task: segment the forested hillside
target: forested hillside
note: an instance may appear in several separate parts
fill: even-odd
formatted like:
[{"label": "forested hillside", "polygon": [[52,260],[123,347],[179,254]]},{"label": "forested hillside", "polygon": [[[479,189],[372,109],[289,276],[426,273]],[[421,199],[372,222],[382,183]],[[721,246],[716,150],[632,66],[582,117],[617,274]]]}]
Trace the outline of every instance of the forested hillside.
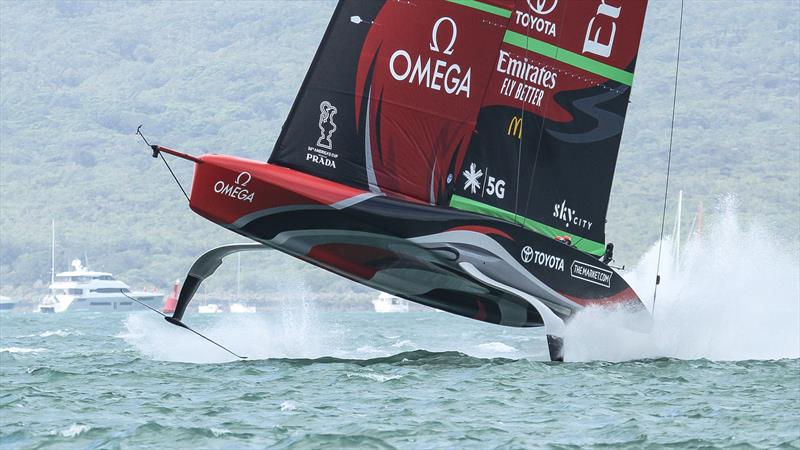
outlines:
[{"label": "forested hillside", "polygon": [[[164,288],[184,274],[196,256],[209,247],[241,239],[193,214],[161,161],[154,160],[134,132],[139,123],[152,141],[193,153],[225,153],[266,161],[336,3],[328,1],[201,1],[93,2],[59,0],[46,2],[0,1],[0,273],[3,295],[40,295],[50,276],[50,220],[56,220],[57,270],[65,270],[70,259],[87,255],[92,268],[113,272],[136,287],[146,285]],[[736,194],[743,218],[766,225],[791,247],[797,249],[800,213],[800,1],[686,0],[672,167],[670,212],[679,189],[685,190],[685,208],[692,212],[701,201],[710,215],[719,196]],[[669,135],[680,1],[650,0],[607,224],[609,239],[617,244],[618,261],[631,264],[658,238]],[[364,289],[283,255],[250,253],[243,256],[243,288],[257,293],[295,289],[299,284],[326,294]],[[228,264],[207,285],[211,292],[232,289],[236,264]],[[189,186],[192,166],[176,160],[173,165],[185,186]]]}]

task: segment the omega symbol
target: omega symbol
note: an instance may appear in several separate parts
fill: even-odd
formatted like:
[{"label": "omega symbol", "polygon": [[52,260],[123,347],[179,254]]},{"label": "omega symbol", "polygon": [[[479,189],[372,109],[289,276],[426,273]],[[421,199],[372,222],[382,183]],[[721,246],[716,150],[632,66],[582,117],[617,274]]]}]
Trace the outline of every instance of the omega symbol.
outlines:
[{"label": "omega symbol", "polygon": [[442,23],[446,21],[450,23],[452,30],[450,41],[446,49],[442,53],[448,55],[452,55],[454,46],[457,36],[457,26],[455,22],[452,18],[448,17],[442,17],[435,22],[432,31],[430,49],[436,52],[441,52],[439,48],[438,41],[438,31],[439,27]]},{"label": "omega symbol", "polygon": [[[250,182],[252,178],[250,174],[247,172],[242,172],[237,176],[236,180],[236,184],[244,187],[245,186]],[[241,180],[244,178],[244,181]]]}]

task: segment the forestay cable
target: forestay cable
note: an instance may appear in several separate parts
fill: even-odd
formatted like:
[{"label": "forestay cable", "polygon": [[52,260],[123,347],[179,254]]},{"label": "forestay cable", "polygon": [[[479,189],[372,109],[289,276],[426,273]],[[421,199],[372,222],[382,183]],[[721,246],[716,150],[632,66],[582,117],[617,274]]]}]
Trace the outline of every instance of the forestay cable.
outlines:
[{"label": "forestay cable", "polygon": [[149,148],[150,147],[153,151],[153,158],[160,156],[162,160],[166,166],[187,200],[190,202],[190,199],[182,185],[161,152],[159,151],[157,146],[151,145],[148,141],[140,131],[143,125],[139,125],[137,128],[137,135],[141,136],[141,137]]},{"label": "forestay cable", "polygon": [[681,0],[681,4],[679,24],[679,29],[678,44],[675,73],[672,113],[667,166],[661,226],[657,264],[656,276],[651,313],[654,317],[658,285],[660,284],[660,268],[664,231],[670,173],[674,128],[678,82],[682,29],[682,21],[684,6],[684,0]]}]

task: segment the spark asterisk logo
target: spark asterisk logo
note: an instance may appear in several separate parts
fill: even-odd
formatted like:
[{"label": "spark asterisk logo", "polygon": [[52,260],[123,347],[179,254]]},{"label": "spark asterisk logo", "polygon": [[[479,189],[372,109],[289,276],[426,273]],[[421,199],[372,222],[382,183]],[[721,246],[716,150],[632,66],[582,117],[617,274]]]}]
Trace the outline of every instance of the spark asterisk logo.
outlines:
[{"label": "spark asterisk logo", "polygon": [[479,181],[483,174],[482,170],[477,170],[476,172],[476,167],[475,163],[471,163],[469,169],[463,171],[463,175],[467,178],[464,186],[464,190],[469,189],[474,195],[480,187],[480,181]]}]

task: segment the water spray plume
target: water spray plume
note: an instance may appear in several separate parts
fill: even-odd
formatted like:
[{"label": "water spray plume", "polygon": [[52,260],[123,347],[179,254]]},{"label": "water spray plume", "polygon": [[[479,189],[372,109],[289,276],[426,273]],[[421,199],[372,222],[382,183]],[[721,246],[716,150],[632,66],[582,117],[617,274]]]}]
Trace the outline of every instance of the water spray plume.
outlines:
[{"label": "water spray plume", "polygon": [[[683,249],[680,261],[664,260],[661,265],[662,283],[659,287],[658,306],[652,332],[648,334],[636,333],[614,325],[624,319],[624,314],[605,310],[585,310],[567,328],[565,353],[568,360],[605,360],[618,361],[644,358],[669,357],[685,359],[738,360],[800,358],[800,266],[797,255],[773,240],[763,238],[771,235],[762,224],[743,226],[739,223],[734,197],[728,197],[722,201],[715,220],[707,224],[703,234],[692,236]],[[637,267],[625,276],[642,298],[651,298],[655,274],[658,242],[643,257]],[[667,236],[663,243],[665,249],[661,258],[671,258],[673,239]]]}]

